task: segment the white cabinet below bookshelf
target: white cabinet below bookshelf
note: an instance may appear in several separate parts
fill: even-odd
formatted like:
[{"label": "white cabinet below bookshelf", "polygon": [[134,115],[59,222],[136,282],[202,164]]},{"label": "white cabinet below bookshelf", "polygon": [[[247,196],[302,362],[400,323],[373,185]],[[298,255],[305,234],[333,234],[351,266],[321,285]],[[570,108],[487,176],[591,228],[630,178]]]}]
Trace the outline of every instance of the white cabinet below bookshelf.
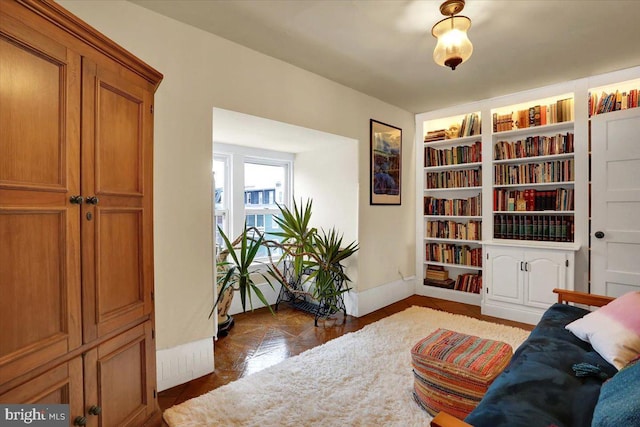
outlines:
[{"label": "white cabinet below bookshelf", "polygon": [[574,249],[533,247],[525,246],[509,246],[498,244],[484,244],[484,251],[486,259],[485,286],[482,295],[482,314],[532,324],[536,324],[546,309],[554,303],[557,299],[556,295],[552,292],[554,288],[567,289],[574,289],[574,262],[575,258]]}]

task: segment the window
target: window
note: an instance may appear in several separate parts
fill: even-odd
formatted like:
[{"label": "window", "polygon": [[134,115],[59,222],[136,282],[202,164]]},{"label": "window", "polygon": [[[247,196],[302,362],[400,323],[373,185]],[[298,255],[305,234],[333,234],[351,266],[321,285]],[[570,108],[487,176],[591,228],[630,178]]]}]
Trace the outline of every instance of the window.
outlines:
[{"label": "window", "polygon": [[[277,239],[272,233],[281,230],[273,219],[280,212],[276,202],[282,205],[288,205],[291,195],[293,154],[214,142],[214,157],[213,161],[214,183],[213,197],[214,203],[214,225],[216,233],[215,243],[217,248],[224,247],[224,241],[216,229],[219,225],[231,242],[240,235],[246,220],[247,226],[254,226],[265,234],[266,239]],[[264,247],[257,256],[264,259],[268,254]]]}]

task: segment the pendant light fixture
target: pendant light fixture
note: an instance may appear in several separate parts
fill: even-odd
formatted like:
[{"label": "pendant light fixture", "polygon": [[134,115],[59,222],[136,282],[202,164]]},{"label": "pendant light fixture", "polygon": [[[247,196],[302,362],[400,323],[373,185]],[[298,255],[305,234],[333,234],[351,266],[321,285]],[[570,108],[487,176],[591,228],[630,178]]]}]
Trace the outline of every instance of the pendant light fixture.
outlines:
[{"label": "pendant light fixture", "polygon": [[471,25],[471,21],[468,17],[455,14],[461,12],[465,5],[465,0],[446,0],[440,7],[440,12],[444,15],[448,17],[435,24],[432,29],[432,35],[437,38],[437,43],[433,55],[434,60],[438,65],[450,67],[453,70],[462,63],[468,60],[473,51],[473,47],[467,35],[467,31]]}]

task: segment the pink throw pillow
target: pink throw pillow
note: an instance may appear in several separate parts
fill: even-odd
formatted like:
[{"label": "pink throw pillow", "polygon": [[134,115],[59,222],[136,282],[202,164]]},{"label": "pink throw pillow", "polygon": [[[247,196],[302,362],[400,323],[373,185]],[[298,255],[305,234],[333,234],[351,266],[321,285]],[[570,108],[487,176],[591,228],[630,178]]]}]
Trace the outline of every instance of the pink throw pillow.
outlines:
[{"label": "pink throw pillow", "polygon": [[595,311],[590,313],[566,326],[575,336],[591,344],[596,352],[618,369],[621,369],[640,353],[640,291],[627,293]]}]

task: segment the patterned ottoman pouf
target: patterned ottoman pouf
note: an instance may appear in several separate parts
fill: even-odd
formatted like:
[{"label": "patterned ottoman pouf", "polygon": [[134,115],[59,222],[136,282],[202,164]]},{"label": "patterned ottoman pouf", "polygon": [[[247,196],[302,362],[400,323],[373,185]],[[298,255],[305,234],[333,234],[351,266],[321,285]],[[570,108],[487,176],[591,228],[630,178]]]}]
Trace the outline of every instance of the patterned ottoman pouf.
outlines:
[{"label": "patterned ottoman pouf", "polygon": [[411,351],[414,376],[414,398],[418,404],[434,416],[440,411],[444,411],[463,420],[477,405],[494,379],[502,372],[509,362],[513,353],[511,346],[503,342],[471,336],[444,329],[438,329],[415,345]]}]

